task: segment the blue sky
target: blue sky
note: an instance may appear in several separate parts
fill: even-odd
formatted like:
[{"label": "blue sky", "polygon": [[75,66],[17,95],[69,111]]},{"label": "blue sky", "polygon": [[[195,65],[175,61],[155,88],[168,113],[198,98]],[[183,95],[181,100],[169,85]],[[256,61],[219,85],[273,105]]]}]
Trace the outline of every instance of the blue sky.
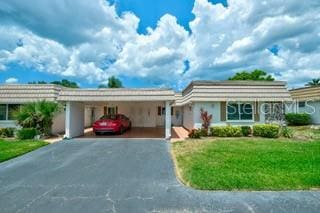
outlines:
[{"label": "blue sky", "polygon": [[[151,1],[139,0],[109,0],[110,3],[116,7],[116,11],[118,15],[129,11],[132,12],[140,18],[139,26],[137,32],[141,34],[147,34],[147,27],[155,28],[159,19],[166,14],[171,14],[177,18],[179,24],[181,25],[190,32],[189,22],[195,18],[191,11],[195,0],[155,0]],[[8,64],[7,71],[2,73],[0,77],[0,82],[4,82],[6,79],[13,78],[19,79],[19,83],[25,83],[33,81],[43,80],[49,82],[62,79],[63,77],[45,72],[40,72],[33,68],[21,66],[18,63]],[[132,77],[124,77],[120,75],[119,76],[126,87],[147,87],[158,86],[148,80]],[[67,77],[67,79],[78,82],[81,87],[95,87],[100,83],[96,82],[89,83],[76,77]],[[211,0],[211,2],[215,4],[220,3],[227,7],[227,0]],[[17,40],[17,45],[21,45],[21,40]]]},{"label": "blue sky", "polygon": [[[194,0],[155,0],[151,1],[141,0],[109,0],[110,4],[115,4],[117,13],[120,14],[127,11],[131,11],[139,17],[140,21],[138,31],[140,33],[147,33],[147,27],[155,28],[159,19],[166,14],[171,14],[177,18],[179,24],[189,31],[190,31],[189,22],[194,19],[194,15],[191,13],[194,4]],[[227,7],[227,0],[210,0],[210,2],[215,4],[220,3]]]},{"label": "blue sky", "polygon": [[15,0],[0,2],[0,73],[0,83],[24,83],[41,80],[49,82],[66,78],[78,82],[81,87],[93,87],[106,82],[109,76],[114,75],[120,78],[126,87],[171,87],[179,91],[192,80],[199,79],[219,80],[226,79],[238,71],[244,70],[263,69],[280,80],[288,81],[290,87],[302,86],[311,79],[320,77],[320,63],[318,59],[320,55],[320,3],[316,0],[311,0],[302,6],[299,0],[291,0],[284,4],[276,0],[263,1],[253,0],[185,0],[155,0],[151,1],[139,0],[81,0],[77,1],[67,0],[62,2],[57,0],[31,0],[27,2]]}]

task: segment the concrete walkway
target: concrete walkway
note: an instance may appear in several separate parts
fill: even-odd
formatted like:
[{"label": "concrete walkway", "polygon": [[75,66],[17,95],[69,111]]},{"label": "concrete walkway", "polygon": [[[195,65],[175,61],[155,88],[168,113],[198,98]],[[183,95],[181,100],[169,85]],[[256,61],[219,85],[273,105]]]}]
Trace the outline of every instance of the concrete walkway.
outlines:
[{"label": "concrete walkway", "polygon": [[15,159],[0,164],[0,212],[38,212],[42,213],[61,212],[143,212],[319,212],[320,206],[320,192],[211,192],[194,190],[181,185],[176,179],[169,153],[169,144],[162,140],[118,139],[104,141],[91,139],[81,139],[80,141],[74,140],[55,143]]}]

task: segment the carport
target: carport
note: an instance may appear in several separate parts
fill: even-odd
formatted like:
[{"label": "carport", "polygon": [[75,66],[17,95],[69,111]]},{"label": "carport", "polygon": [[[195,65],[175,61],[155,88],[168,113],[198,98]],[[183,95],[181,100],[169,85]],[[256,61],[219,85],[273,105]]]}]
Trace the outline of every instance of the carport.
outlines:
[{"label": "carport", "polygon": [[[91,125],[96,120],[103,115],[109,113],[117,113],[124,114],[129,117],[132,122],[133,129],[131,133],[131,137],[138,137],[145,138],[153,132],[161,137],[168,139],[171,137],[171,105],[175,98],[173,89],[133,89],[119,88],[117,89],[66,89],[61,92],[57,100],[66,103],[65,133],[65,137],[69,138],[92,136],[92,134],[84,134],[85,128]],[[130,137],[130,133],[123,136],[126,137]],[[158,134],[160,130],[162,133]]]}]

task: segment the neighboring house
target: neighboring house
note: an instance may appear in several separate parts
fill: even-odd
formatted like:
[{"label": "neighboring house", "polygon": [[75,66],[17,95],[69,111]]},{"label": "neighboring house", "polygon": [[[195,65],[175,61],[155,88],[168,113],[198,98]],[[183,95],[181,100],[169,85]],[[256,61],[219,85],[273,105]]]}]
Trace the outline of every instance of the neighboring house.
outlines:
[{"label": "neighboring house", "polygon": [[[182,107],[183,113],[183,126],[189,129],[202,127],[202,121],[200,117],[200,109],[202,108],[213,116],[211,123],[211,126],[218,125],[251,125],[255,123],[278,122],[278,118],[282,118],[284,113],[284,104],[292,101],[289,93],[286,87],[286,83],[277,81],[273,82],[259,81],[193,81],[183,90],[181,96],[178,96],[175,105]],[[277,106],[281,106],[280,112],[276,112]],[[279,116],[275,116],[279,113]]]},{"label": "neighboring house", "polygon": [[[15,84],[11,85],[0,85],[0,128],[9,127],[15,127],[17,126],[16,122],[13,117],[13,112],[17,110],[23,104],[40,100],[56,101],[60,91],[61,91],[62,87],[55,85],[46,84],[42,85],[36,85],[30,84],[26,85]],[[51,132],[54,134],[64,132],[65,128],[65,114],[63,110],[54,117],[53,123]]]},{"label": "neighboring house", "polygon": [[38,84],[30,85],[16,84],[8,85],[0,85],[0,127],[16,126],[16,124],[12,117],[12,112],[17,109],[19,105],[39,100],[43,100],[61,102],[66,108],[55,117],[52,129],[52,133],[65,132],[65,136],[70,138],[82,135],[85,127],[89,127],[96,120],[105,114],[121,113],[127,115],[132,122],[132,127],[164,127],[164,136],[169,139],[171,135],[171,126],[183,126],[188,129],[197,128],[201,128],[200,109],[202,108],[213,115],[212,125],[251,125],[255,123],[261,123],[278,121],[285,112],[281,110],[275,111],[270,109],[276,108],[277,105],[283,106],[284,103],[293,101],[292,100],[284,82],[230,81],[193,81],[180,93],[176,93],[171,89],[129,89],[125,88],[113,89],[74,89],[48,84],[42,85]]},{"label": "neighboring house", "polygon": [[313,125],[314,124],[320,124],[320,86],[314,86],[312,87],[306,87],[290,90],[290,93],[293,99],[295,104],[294,109],[293,111],[299,113],[309,113],[311,116]]}]

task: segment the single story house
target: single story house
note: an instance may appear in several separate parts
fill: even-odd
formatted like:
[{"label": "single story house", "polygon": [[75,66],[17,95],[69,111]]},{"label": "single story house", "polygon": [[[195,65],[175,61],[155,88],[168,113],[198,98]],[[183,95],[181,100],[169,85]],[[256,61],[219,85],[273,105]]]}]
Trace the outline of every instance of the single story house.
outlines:
[{"label": "single story house", "polygon": [[162,88],[140,89],[119,88],[117,89],[80,89],[66,88],[61,86],[49,84],[10,84],[0,85],[0,127],[13,127],[17,125],[11,113],[18,109],[21,104],[42,100],[53,101],[62,103],[66,108],[54,118],[52,129],[52,133],[64,132],[66,137],[71,138],[83,135],[85,128],[91,126],[93,122],[105,114],[121,113],[129,117],[132,122],[132,127],[147,128],[153,128],[160,127],[164,138],[171,138],[171,126],[182,126],[189,130],[193,128],[200,128],[202,124],[200,116],[200,109],[204,109],[214,116],[210,125],[251,125],[255,123],[263,123],[270,122],[280,119],[276,114],[282,115],[284,111],[276,111],[272,110],[278,105],[292,101],[291,97],[285,82],[276,81],[272,82],[256,81],[193,81],[180,93],[175,92],[171,89]]},{"label": "single story house", "polygon": [[320,86],[314,86],[312,87],[306,87],[294,89],[290,90],[290,93],[293,99],[295,104],[294,111],[298,113],[307,113],[311,115],[312,123],[315,124],[320,124]]}]

